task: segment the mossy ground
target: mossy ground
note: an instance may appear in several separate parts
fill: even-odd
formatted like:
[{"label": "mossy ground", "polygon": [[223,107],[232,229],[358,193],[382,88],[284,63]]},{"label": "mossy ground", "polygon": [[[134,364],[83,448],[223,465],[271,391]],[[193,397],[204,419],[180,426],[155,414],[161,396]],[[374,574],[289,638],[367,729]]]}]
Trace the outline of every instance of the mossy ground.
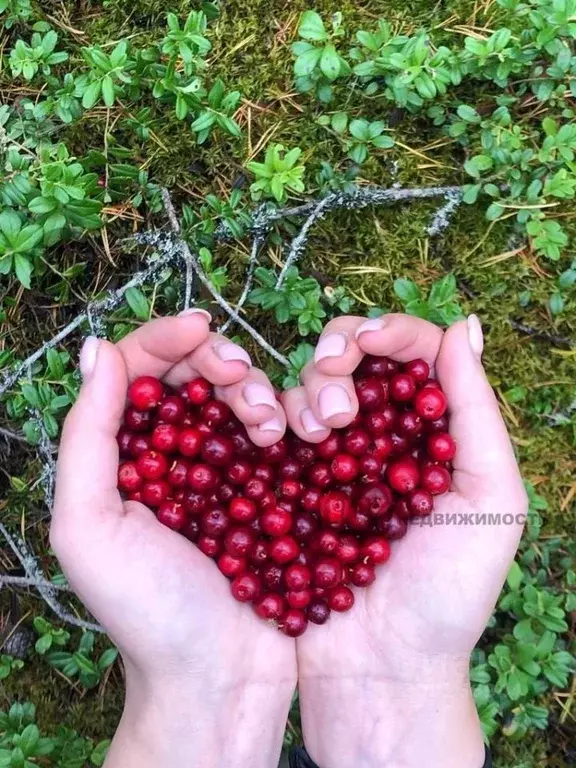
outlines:
[{"label": "mossy ground", "polygon": [[[571,425],[552,427],[539,413],[544,403],[556,411],[565,410],[575,397],[576,351],[517,333],[509,322],[516,319],[542,332],[573,338],[576,327],[574,302],[560,317],[552,318],[545,302],[554,289],[558,271],[519,246],[507,221],[489,227],[481,208],[461,206],[441,241],[428,240],[425,231],[435,204],[420,204],[331,214],[316,227],[300,265],[303,274],[312,270],[330,283],[346,286],[359,303],[359,314],[372,306],[400,309],[391,286],[396,277],[412,277],[425,291],[434,280],[453,270],[457,276],[463,310],[477,312],[484,324],[486,338],[485,363],[502,404],[525,475],[550,502],[543,535],[574,536],[576,463],[574,429]],[[341,160],[341,149],[313,119],[310,99],[293,92],[289,46],[293,38],[298,15],[309,3],[262,0],[227,0],[215,25],[211,66],[231,86],[244,93],[244,138],[240,143],[221,140],[199,150],[191,134],[176,118],[163,119],[155,131],[159,141],[132,145],[135,163],[145,163],[153,180],[174,189],[178,201],[195,205],[206,191],[224,191],[242,173],[243,163],[262,138],[303,147],[310,181],[321,160]],[[48,729],[61,721],[98,740],[111,735],[121,710],[122,682],[118,664],[101,689],[84,694],[67,683],[36,655],[23,671],[12,676],[0,690],[0,709],[14,697],[27,698],[38,704],[41,723]],[[454,145],[438,141],[441,133],[417,120],[405,120],[398,129],[401,142],[419,154],[398,147],[383,160],[368,162],[363,178],[384,185],[397,181],[407,186],[462,182],[461,159]],[[168,9],[185,15],[195,4],[184,1],[167,5],[156,0],[109,0],[102,4],[65,2],[57,18],[81,32],[81,43],[109,43],[131,34],[139,41],[158,36]],[[314,7],[325,15],[342,9],[347,24],[370,24],[383,15],[407,30],[472,23],[490,24],[496,11],[493,3],[470,0],[383,0],[359,3],[318,0]],[[18,295],[18,304],[1,330],[4,345],[15,347],[20,358],[79,309],[75,299],[67,306],[55,306],[40,291]],[[112,268],[96,240],[53,254],[58,270],[76,261],[88,261],[91,269],[76,290],[87,298],[134,269],[134,256],[118,246],[124,227],[115,225],[108,233],[117,267]],[[567,745],[567,731],[558,725],[558,707],[547,731],[517,743],[497,737],[495,747],[499,768],[573,765]],[[35,524],[34,499],[7,490],[5,508],[11,523],[20,521],[40,552],[46,549],[45,523]],[[104,109],[93,110],[80,126],[65,130],[63,137],[79,155],[91,146],[102,147],[105,128]],[[232,282],[228,290],[233,298],[247,259],[246,244],[231,244],[217,252],[218,262],[227,264]],[[250,319],[278,348],[289,349],[297,339],[270,323],[270,316],[253,312]],[[517,404],[506,402],[505,391],[519,386],[527,388],[526,398]],[[518,293],[529,290],[533,297],[527,309],[519,306]],[[39,601],[23,599],[22,611],[39,612]],[[32,459],[24,472],[10,471],[32,478],[37,468]],[[562,704],[573,709],[566,722],[574,722],[574,694]],[[111,140],[124,145],[133,139],[115,133]],[[259,350],[252,350],[261,365],[269,367],[269,362]],[[574,217],[567,219],[567,229],[576,236]],[[273,260],[283,257],[279,249],[270,248]],[[52,5],[41,3],[42,10],[52,14]],[[366,116],[380,116],[375,106]],[[392,176],[393,161],[397,161],[397,176]],[[8,294],[17,295],[14,284]]]}]

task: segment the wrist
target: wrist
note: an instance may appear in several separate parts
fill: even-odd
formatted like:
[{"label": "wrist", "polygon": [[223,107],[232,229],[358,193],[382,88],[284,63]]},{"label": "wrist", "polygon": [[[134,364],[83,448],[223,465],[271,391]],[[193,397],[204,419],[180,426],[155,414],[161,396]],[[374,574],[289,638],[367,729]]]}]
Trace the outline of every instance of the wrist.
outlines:
[{"label": "wrist", "polygon": [[457,665],[443,669],[441,674],[433,675],[423,667],[421,680],[415,682],[389,677],[368,676],[364,677],[306,678],[300,684],[301,709],[306,747],[312,759],[322,768],[342,768],[353,765],[363,768],[437,768],[482,768],[484,761],[484,742],[468,679],[468,665]]},{"label": "wrist", "polygon": [[279,683],[246,681],[220,684],[216,687],[199,685],[199,681],[174,680],[149,682],[141,676],[127,673],[126,700],[123,714],[106,762],[106,768],[231,768],[245,764],[259,768],[276,768],[280,755],[285,725],[293,692],[293,686],[289,681]]}]

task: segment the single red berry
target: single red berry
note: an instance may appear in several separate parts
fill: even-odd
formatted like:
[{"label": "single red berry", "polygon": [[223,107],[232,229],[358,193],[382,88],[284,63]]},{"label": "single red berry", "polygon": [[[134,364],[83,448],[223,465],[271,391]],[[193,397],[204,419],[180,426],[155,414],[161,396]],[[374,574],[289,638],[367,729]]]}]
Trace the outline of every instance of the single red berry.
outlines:
[{"label": "single red berry", "polygon": [[138,490],[128,495],[127,499],[130,501],[134,501],[137,502],[142,503],[142,491]]},{"label": "single red berry", "polygon": [[371,436],[376,436],[384,434],[389,428],[389,419],[380,411],[375,411],[367,414],[364,419],[364,426]]},{"label": "single red berry", "polygon": [[314,597],[308,606],[306,613],[309,621],[317,625],[323,625],[328,619],[331,612],[327,602],[323,599],[319,597]]},{"label": "single red berry", "polygon": [[156,480],[161,478],[167,474],[169,466],[165,456],[157,451],[149,450],[139,455],[136,464],[139,474],[144,478],[148,480]]},{"label": "single red berry", "polygon": [[197,428],[185,427],[180,432],[178,436],[178,450],[183,456],[190,457],[194,457],[199,454],[202,446],[203,436]]},{"label": "single red berry", "polygon": [[300,506],[308,512],[314,512],[319,510],[322,496],[322,492],[317,488],[309,488],[311,487],[305,489],[304,493],[300,499]]},{"label": "single red berry", "polygon": [[323,554],[328,555],[336,553],[340,540],[339,535],[335,532],[330,530],[322,529],[313,535],[311,542],[311,548],[315,551],[320,552]]},{"label": "single red berry", "polygon": [[276,505],[277,501],[275,494],[269,489],[264,495],[259,502],[259,506],[263,509],[267,507]]},{"label": "single red berry", "polygon": [[201,453],[203,460],[210,464],[217,466],[224,466],[229,463],[232,458],[234,450],[232,441],[227,437],[220,435],[212,435],[205,438],[202,446]]},{"label": "single red berry", "polygon": [[443,416],[447,408],[447,401],[443,392],[439,389],[432,387],[427,387],[418,391],[414,398],[414,409],[423,419],[433,421],[438,419]]},{"label": "single red berry", "polygon": [[269,548],[268,543],[260,539],[256,543],[250,557],[251,561],[255,566],[259,567],[268,561],[268,552]]},{"label": "single red berry", "polygon": [[333,431],[329,436],[319,443],[315,445],[315,449],[317,457],[326,461],[329,461],[336,456],[341,449],[341,439],[339,434]]},{"label": "single red berry", "polygon": [[249,461],[242,459],[236,459],[230,464],[228,466],[226,470],[226,478],[232,483],[236,485],[243,485],[247,483],[252,473],[252,467]]},{"label": "single red berry", "polygon": [[167,500],[161,504],[157,512],[157,518],[162,524],[174,530],[181,530],[184,526],[186,522],[186,515],[182,505],[173,500]]},{"label": "single red berry", "polygon": [[260,449],[261,455],[263,460],[268,463],[271,464],[279,463],[285,459],[287,455],[287,445],[286,440],[282,439],[274,444]]},{"label": "single red berry", "polygon": [[309,549],[300,549],[298,556],[294,562],[305,566],[309,568],[312,566],[314,559],[312,551]]},{"label": "single red berry", "polygon": [[301,466],[306,467],[314,463],[316,456],[316,454],[313,446],[303,442],[304,441],[299,441],[293,445],[293,453],[296,460]]},{"label": "single red berry", "polygon": [[277,491],[281,497],[289,501],[296,500],[301,496],[304,490],[304,484],[297,480],[287,479],[280,484]]},{"label": "single red berry", "polygon": [[140,411],[132,407],[128,407],[124,414],[124,425],[130,430],[136,432],[145,432],[149,430],[151,426],[151,413],[147,411]]},{"label": "single red berry", "polygon": [[367,587],[375,581],[376,575],[374,567],[367,563],[355,563],[350,570],[350,582],[357,587]]},{"label": "single red berry", "polygon": [[304,542],[308,541],[318,528],[318,524],[316,518],[305,512],[301,512],[296,515],[293,518],[291,530],[292,535],[300,542]]},{"label": "single red berry", "polygon": [[231,412],[229,406],[224,402],[216,400],[212,400],[203,405],[201,412],[201,417],[203,421],[213,428],[217,429],[223,426],[229,419]]},{"label": "single red berry", "polygon": [[338,612],[345,612],[351,609],[354,603],[354,594],[350,588],[341,584],[328,592],[328,604],[331,610]]},{"label": "single red berry", "polygon": [[418,358],[404,364],[403,368],[404,372],[408,374],[418,383],[423,383],[428,379],[430,372],[430,366],[422,359]]},{"label": "single red berry", "polygon": [[344,493],[337,491],[331,491],[322,496],[320,507],[320,514],[325,523],[331,526],[338,527],[343,526],[351,512],[351,505],[350,500]]},{"label": "single red berry", "polygon": [[200,527],[203,533],[209,536],[216,538],[223,536],[228,530],[230,526],[230,520],[224,509],[220,507],[215,507],[204,512],[200,520]]},{"label": "single red berry", "polygon": [[309,468],[308,477],[309,482],[313,485],[320,488],[326,488],[332,483],[332,476],[329,465],[323,462],[317,462]]},{"label": "single red berry", "polygon": [[197,541],[200,533],[198,521],[193,519],[192,520],[188,520],[183,528],[180,532],[188,539],[193,542]]},{"label": "single red berry", "polygon": [[341,563],[348,565],[356,562],[360,557],[360,546],[357,539],[351,535],[347,534],[340,536],[338,547],[336,551],[336,556]]},{"label": "single red berry", "polygon": [[129,455],[130,447],[130,442],[132,437],[132,433],[128,430],[124,428],[120,428],[116,438],[119,450],[120,457],[126,457]]},{"label": "single red berry", "polygon": [[228,509],[229,517],[236,521],[243,523],[248,523],[255,519],[257,515],[257,508],[253,501],[243,497],[236,497],[231,500]]},{"label": "single red berry", "polygon": [[409,452],[411,444],[411,442],[409,438],[403,435],[400,435],[394,432],[390,434],[393,446],[391,455],[395,457],[400,456]]},{"label": "single red berry", "polygon": [[439,466],[430,465],[422,467],[420,486],[433,495],[441,495],[449,490],[451,483],[451,478],[450,474],[446,468]]},{"label": "single red berry", "polygon": [[262,588],[261,582],[258,576],[254,573],[247,571],[235,577],[231,584],[231,591],[234,598],[240,602],[253,602],[257,600],[260,595]]},{"label": "single red berry", "polygon": [[273,468],[269,465],[265,464],[257,464],[254,468],[253,473],[253,477],[261,480],[268,485],[270,485],[274,482],[275,478],[275,472]]},{"label": "single red berry", "polygon": [[422,388],[428,388],[441,389],[440,384],[437,380],[432,378],[428,378],[422,385]]},{"label": "single red berry", "polygon": [[446,413],[438,419],[431,421],[427,421],[425,424],[426,431],[429,433],[444,432],[448,432],[449,422]]},{"label": "single red berry", "polygon": [[398,373],[390,381],[390,395],[391,399],[397,402],[408,402],[414,397],[416,390],[416,385],[414,379],[408,373]]},{"label": "single red berry", "polygon": [[357,371],[361,376],[381,378],[386,378],[389,374],[389,360],[385,357],[378,357],[370,355],[366,355],[361,362],[357,370]]},{"label": "single red berry", "polygon": [[392,509],[392,514],[397,516],[404,520],[409,520],[412,514],[406,498],[402,498],[397,501],[394,505]]},{"label": "single red berry", "polygon": [[186,491],[182,502],[187,513],[188,514],[194,517],[199,517],[205,510],[207,506],[207,500],[204,495],[193,491]]},{"label": "single red berry", "polygon": [[153,508],[158,507],[167,499],[171,492],[171,488],[169,484],[162,480],[146,482],[142,487],[142,502],[146,505]]},{"label": "single red berry", "polygon": [[431,514],[434,504],[432,496],[428,491],[421,489],[416,489],[409,494],[407,500],[412,515],[422,517]]},{"label": "single red berry", "polygon": [[244,458],[253,460],[256,454],[256,450],[254,444],[249,439],[245,431],[237,431],[230,434],[229,436],[233,443],[235,454],[238,458]]},{"label": "single red berry", "polygon": [[420,472],[417,464],[412,458],[403,458],[390,464],[387,469],[387,479],[392,489],[402,494],[406,494],[413,490],[418,486],[420,479]]},{"label": "single red berry", "polygon": [[304,589],[300,591],[288,591],[286,594],[286,600],[290,608],[303,610],[308,606],[312,599],[312,592],[308,589]]},{"label": "single red berry", "polygon": [[409,410],[399,413],[395,429],[396,428],[399,434],[410,439],[413,439],[417,437],[422,433],[423,427],[423,423],[421,418],[416,412]]},{"label": "single red berry", "polygon": [[250,529],[241,527],[236,527],[229,530],[224,539],[224,547],[228,553],[236,557],[249,557],[254,548],[256,541],[255,534]]},{"label": "single red berry", "polygon": [[274,563],[268,563],[263,566],[260,571],[263,583],[265,588],[270,591],[278,591],[281,587],[283,572],[282,567]]},{"label": "single red berry", "polygon": [[218,556],[222,549],[222,541],[206,535],[200,535],[196,544],[199,550],[205,555],[214,559]]},{"label": "single red berry", "polygon": [[118,489],[127,493],[133,493],[139,489],[143,482],[143,478],[135,462],[131,461],[127,461],[119,465],[118,472]]},{"label": "single red berry", "polygon": [[389,540],[397,540],[406,535],[408,524],[407,520],[401,518],[396,515],[393,515],[388,519],[378,521],[378,527],[382,536]]},{"label": "single red berry", "polygon": [[197,421],[194,425],[197,430],[200,434],[203,441],[207,437],[214,434],[214,428],[206,423],[201,421]]},{"label": "single red berry", "polygon": [[291,591],[300,591],[306,588],[310,585],[312,576],[310,569],[303,565],[294,563],[286,567],[284,574],[284,580],[287,589]]},{"label": "single red berry", "polygon": [[385,402],[385,397],[379,380],[372,377],[371,378],[359,379],[355,380],[355,390],[358,400],[360,412],[375,411],[382,407]]},{"label": "single red berry", "polygon": [[365,541],[361,548],[361,554],[370,564],[380,564],[384,563],[389,559],[390,553],[390,546],[387,540],[381,536],[374,536]]},{"label": "single red berry", "polygon": [[383,483],[377,482],[368,486],[359,493],[357,500],[357,510],[373,517],[385,517],[393,505],[393,496],[388,486]]},{"label": "single red berry", "polygon": [[289,458],[282,462],[278,468],[278,476],[283,479],[288,480],[298,480],[302,474],[303,466],[298,462]]},{"label": "single red berry", "polygon": [[308,621],[303,611],[296,609],[288,609],[281,619],[280,628],[283,633],[292,638],[300,636],[306,631]]},{"label": "single red berry", "polygon": [[359,458],[359,468],[361,476],[361,480],[366,481],[366,479],[376,479],[380,476],[383,466],[383,460],[374,454],[367,454]]},{"label": "single red berry", "polygon": [[329,558],[325,557],[318,560],[314,565],[312,571],[314,585],[326,589],[335,587],[340,583],[342,574],[342,568],[340,562],[335,558]]},{"label": "single red berry", "polygon": [[139,433],[133,435],[130,444],[130,454],[132,458],[136,459],[143,453],[152,449],[151,440],[151,436],[147,434],[137,434]]},{"label": "single red berry", "polygon": [[216,495],[218,501],[228,504],[236,495],[236,489],[232,485],[224,483],[217,490]]},{"label": "single red berry", "polygon": [[269,546],[269,558],[278,564],[283,565],[292,561],[298,556],[299,550],[298,544],[292,536],[285,535],[273,539]]},{"label": "single red berry", "polygon": [[262,531],[268,535],[274,537],[283,536],[289,532],[292,526],[292,517],[290,513],[279,507],[267,507],[260,518]]},{"label": "single red berry", "polygon": [[257,615],[264,620],[274,621],[278,622],[286,609],[286,605],[283,597],[274,593],[265,593],[255,601],[254,608]]},{"label": "single red berry", "polygon": [[156,407],[163,397],[164,391],[162,383],[157,378],[150,376],[141,376],[136,379],[129,385],[127,394],[129,402],[137,409],[141,411],[149,411]]},{"label": "single red berry", "polygon": [[153,430],[151,438],[151,447],[158,451],[166,453],[171,453],[177,450],[178,446],[178,441],[179,435],[178,430],[173,424],[158,424]]},{"label": "single red berry", "polygon": [[186,416],[186,406],[185,402],[181,397],[174,395],[170,395],[163,400],[159,405],[157,411],[158,419],[162,422],[170,424],[180,424]]},{"label": "single red berry", "polygon": [[375,437],[372,450],[375,456],[383,462],[391,455],[394,450],[394,442],[391,435],[387,433]]},{"label": "single red berry", "polygon": [[234,557],[225,551],[224,553],[219,556],[217,563],[219,569],[227,578],[233,578],[246,571],[247,565],[246,559]]},{"label": "single red berry", "polygon": [[259,479],[260,478],[250,477],[244,486],[244,493],[246,497],[259,503],[269,489],[265,482]]},{"label": "single red berry", "polygon": [[359,468],[357,459],[350,455],[341,453],[336,455],[333,459],[330,466],[330,470],[335,480],[342,483],[346,483],[352,481],[358,474]]},{"label": "single red berry", "polygon": [[189,401],[191,405],[202,406],[210,400],[212,396],[212,386],[206,379],[199,377],[187,383],[186,387]]},{"label": "single red berry", "polygon": [[217,486],[220,480],[217,470],[213,467],[206,464],[194,464],[189,469],[187,475],[187,484],[194,490],[203,494],[213,491]]},{"label": "single red berry", "polygon": [[363,456],[367,451],[371,441],[368,433],[361,429],[353,429],[347,431],[344,435],[344,449],[348,454],[359,457]]},{"label": "single red berry", "polygon": [[456,451],[456,444],[453,438],[447,433],[438,432],[429,436],[427,443],[427,451],[431,458],[438,461],[450,461],[454,458]]},{"label": "single red berry", "polygon": [[354,532],[364,532],[369,530],[373,523],[374,518],[355,508],[354,507],[347,521],[347,527]]}]

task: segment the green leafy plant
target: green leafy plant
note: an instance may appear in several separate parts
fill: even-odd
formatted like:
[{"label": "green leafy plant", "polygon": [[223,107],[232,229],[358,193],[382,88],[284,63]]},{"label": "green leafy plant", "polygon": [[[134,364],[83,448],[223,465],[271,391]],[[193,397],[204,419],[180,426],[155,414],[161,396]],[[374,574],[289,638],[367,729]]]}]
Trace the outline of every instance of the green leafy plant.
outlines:
[{"label": "green leafy plant", "polygon": [[372,149],[391,149],[394,145],[394,139],[385,132],[387,128],[385,121],[369,121],[365,119],[354,119],[350,122],[348,115],[344,112],[336,112],[331,117],[321,116],[318,121],[320,124],[328,126],[342,139],[348,157],[359,165],[365,162]]},{"label": "green leafy plant", "polygon": [[39,32],[33,33],[30,44],[19,38],[10,54],[9,63],[13,77],[23,76],[25,80],[32,80],[39,71],[46,76],[50,75],[51,67],[64,62],[68,59],[68,54],[64,52],[56,52],[55,48],[58,42],[58,36],[55,31],[49,30],[42,36]]},{"label": "green leafy plant", "polygon": [[303,192],[305,188],[303,178],[306,166],[297,164],[302,152],[300,148],[296,147],[288,151],[280,143],[268,147],[263,163],[252,161],[247,163],[246,167],[255,175],[256,181],[252,183],[250,188],[253,200],[258,200],[263,197],[272,197],[279,203],[286,201],[288,191],[298,193]]},{"label": "green leafy plant", "polygon": [[43,656],[55,646],[62,647],[66,645],[70,638],[70,633],[63,629],[56,627],[41,616],[36,616],[33,622],[34,628],[39,636],[35,644],[35,651]]},{"label": "green leafy plant", "polygon": [[117,648],[109,648],[102,653],[96,662],[92,659],[95,643],[95,635],[91,632],[84,632],[78,646],[77,650],[72,652],[64,651],[53,651],[45,657],[51,665],[62,672],[68,678],[78,677],[81,684],[88,689],[96,687],[100,682],[102,674],[114,663],[118,655]]},{"label": "green leafy plant", "polygon": [[338,52],[337,42],[345,33],[342,23],[342,14],[338,12],[332,16],[330,28],[328,30],[321,17],[317,12],[310,10],[304,12],[301,16],[298,28],[298,36],[303,39],[292,45],[292,51],[296,57],[294,64],[294,73],[296,77],[296,86],[299,91],[304,92],[315,90],[317,96],[324,102],[329,102],[333,95],[332,83],[340,77],[350,74],[351,70],[347,60]]},{"label": "green leafy plant", "polygon": [[450,274],[433,284],[428,297],[424,297],[420,288],[410,279],[400,278],[394,281],[394,292],[403,304],[404,309],[407,313],[441,325],[450,325],[459,320],[465,319],[457,299],[457,289],[456,280],[454,274]]},{"label": "green leafy plant", "polygon": [[34,255],[40,252],[39,246],[43,238],[43,227],[38,224],[26,224],[23,219],[17,212],[8,209],[0,213],[0,274],[7,275],[13,270],[19,280],[25,287],[30,288],[30,277],[32,272]]},{"label": "green leafy plant", "polygon": [[30,0],[0,0],[0,16],[5,16],[2,20],[4,27],[8,30],[16,24],[26,21],[32,16],[32,9]]},{"label": "green leafy plant", "polygon": [[21,670],[24,666],[24,662],[9,655],[5,654],[0,654],[0,680],[4,680],[10,676],[12,672]]}]

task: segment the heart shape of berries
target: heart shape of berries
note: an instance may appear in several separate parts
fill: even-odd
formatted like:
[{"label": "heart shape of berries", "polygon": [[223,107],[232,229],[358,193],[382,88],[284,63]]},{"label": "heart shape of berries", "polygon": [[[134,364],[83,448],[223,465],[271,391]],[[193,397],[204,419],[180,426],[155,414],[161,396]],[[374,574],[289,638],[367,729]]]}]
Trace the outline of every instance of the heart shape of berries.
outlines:
[{"label": "heart shape of berries", "polygon": [[240,602],[252,603],[258,616],[276,624],[287,636],[296,637],[305,632],[309,622],[324,624],[332,611],[343,612],[353,607],[354,593],[349,587],[367,587],[376,580],[376,568],[390,557],[390,542],[406,535],[409,519],[431,514],[435,496],[449,490],[455,442],[448,432],[447,401],[437,381],[431,378],[428,363],[419,359],[401,365],[385,357],[365,357],[353,376],[360,412],[348,427],[333,431],[321,444],[306,443],[289,430],[283,439],[268,448],[255,447],[243,426],[225,403],[214,399],[211,384],[199,377],[173,392],[155,377],[142,376],[130,384],[124,423],[117,436],[121,459],[118,472],[118,489],[130,500],[140,501],[155,511],[159,521],[190,539],[230,579],[232,596]]}]

